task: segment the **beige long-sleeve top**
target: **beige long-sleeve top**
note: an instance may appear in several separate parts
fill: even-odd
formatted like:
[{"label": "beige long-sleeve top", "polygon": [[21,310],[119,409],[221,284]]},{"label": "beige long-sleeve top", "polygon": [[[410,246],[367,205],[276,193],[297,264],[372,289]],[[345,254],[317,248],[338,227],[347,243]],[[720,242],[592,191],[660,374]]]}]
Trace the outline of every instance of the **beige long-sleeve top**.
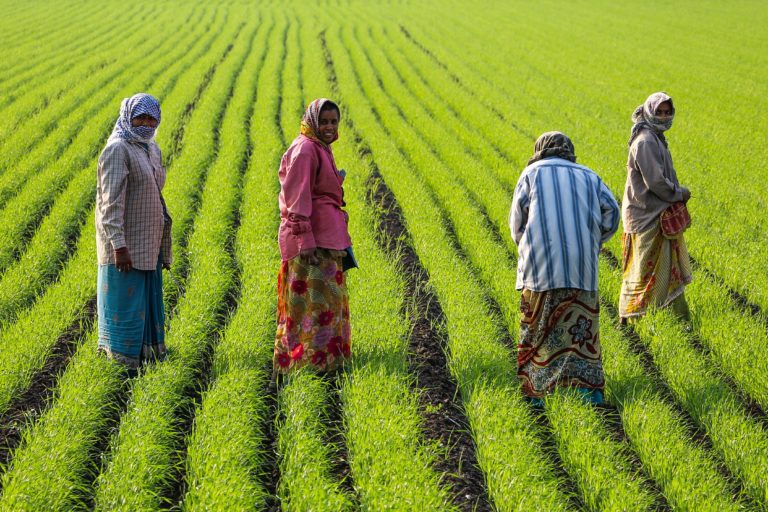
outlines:
[{"label": "beige long-sleeve top", "polygon": [[170,219],[166,220],[161,192],[166,180],[165,170],[162,164],[160,148],[153,142],[148,145],[111,137],[99,158],[95,216],[97,236],[97,251],[99,264],[115,264],[114,250],[126,246],[132,259],[132,267],[139,270],[156,270],[159,255],[163,263],[171,264],[171,228]]},{"label": "beige long-sleeve top", "polygon": [[660,214],[673,203],[682,201],[684,188],[679,183],[669,150],[659,138],[651,131],[646,129],[641,131],[630,146],[627,166],[628,170],[626,184],[622,204],[622,216],[625,233],[637,233],[646,231],[659,221]]}]

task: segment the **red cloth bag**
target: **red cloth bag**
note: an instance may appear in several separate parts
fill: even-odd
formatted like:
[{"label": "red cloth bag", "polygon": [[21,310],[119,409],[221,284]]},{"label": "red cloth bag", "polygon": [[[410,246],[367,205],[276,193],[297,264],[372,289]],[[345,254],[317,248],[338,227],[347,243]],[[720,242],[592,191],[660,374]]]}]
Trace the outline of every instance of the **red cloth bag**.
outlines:
[{"label": "red cloth bag", "polygon": [[660,221],[662,233],[667,238],[677,238],[691,225],[691,219],[685,203],[681,202],[675,202],[661,214]]}]

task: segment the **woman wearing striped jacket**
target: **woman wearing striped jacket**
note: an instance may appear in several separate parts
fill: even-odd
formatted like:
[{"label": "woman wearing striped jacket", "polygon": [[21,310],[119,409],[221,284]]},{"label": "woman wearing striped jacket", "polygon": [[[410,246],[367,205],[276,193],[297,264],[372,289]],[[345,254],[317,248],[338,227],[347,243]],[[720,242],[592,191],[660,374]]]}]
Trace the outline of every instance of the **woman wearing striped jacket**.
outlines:
[{"label": "woman wearing striped jacket", "polygon": [[522,382],[523,393],[535,403],[540,403],[543,397],[557,386],[572,387],[582,392],[588,401],[601,404],[604,381],[599,340],[598,263],[600,246],[616,232],[619,220],[619,207],[611,192],[596,173],[584,166],[576,164],[573,143],[561,132],[546,132],[535,142],[535,152],[519,179],[515,191],[509,220],[512,236],[518,246],[518,268],[516,288],[521,291],[521,326],[518,349],[518,375]]}]

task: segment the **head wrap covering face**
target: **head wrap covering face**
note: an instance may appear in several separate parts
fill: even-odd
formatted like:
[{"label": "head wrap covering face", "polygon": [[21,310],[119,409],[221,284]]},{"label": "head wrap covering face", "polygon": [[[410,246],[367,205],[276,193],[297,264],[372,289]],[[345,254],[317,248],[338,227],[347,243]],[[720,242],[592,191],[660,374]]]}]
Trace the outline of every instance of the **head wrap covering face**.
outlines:
[{"label": "head wrap covering face", "polygon": [[[300,133],[318,142],[327,147],[328,145],[318,137],[320,122],[320,115],[323,105],[331,100],[324,98],[320,98],[311,102],[308,106],[302,118]],[[338,132],[336,136],[332,142],[338,141]]]},{"label": "head wrap covering face", "polygon": [[576,158],[573,144],[569,137],[562,133],[557,131],[551,131],[543,134],[535,141],[534,154],[528,162],[528,165],[545,158],[556,157],[565,159],[575,163]]},{"label": "head wrap covering face", "polygon": [[[641,105],[636,108],[632,116],[633,125],[629,142],[629,146],[642,129],[651,129],[662,141],[666,145],[666,140],[663,132],[671,128],[674,117],[675,111],[674,105],[671,97],[663,92],[656,92],[649,96],[647,100]],[[671,115],[662,119],[656,116],[656,111],[660,104],[665,102],[669,102],[671,107],[672,113]]]},{"label": "head wrap covering face", "polygon": [[112,133],[111,137],[121,138],[127,140],[131,140],[144,143],[149,143],[153,138],[157,129],[146,126],[132,126],[132,120],[137,117],[145,114],[157,120],[159,125],[161,118],[161,111],[159,103],[157,99],[150,95],[145,93],[140,93],[122,100],[120,113]]}]

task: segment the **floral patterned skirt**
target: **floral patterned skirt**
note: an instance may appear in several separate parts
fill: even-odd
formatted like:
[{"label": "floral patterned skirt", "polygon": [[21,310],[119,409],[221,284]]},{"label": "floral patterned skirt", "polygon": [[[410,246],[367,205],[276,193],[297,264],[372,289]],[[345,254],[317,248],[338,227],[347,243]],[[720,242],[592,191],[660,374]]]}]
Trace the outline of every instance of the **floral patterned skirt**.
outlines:
[{"label": "floral patterned skirt", "polygon": [[333,371],[343,365],[351,356],[351,349],[348,295],[346,285],[346,277],[342,269],[342,252],[318,249],[320,262],[316,265],[305,263],[298,257],[283,262],[278,276],[278,292],[277,325],[273,364],[276,373],[288,373],[302,367],[311,366],[320,371]]},{"label": "floral patterned skirt", "polygon": [[630,319],[645,316],[648,306],[667,307],[679,298],[684,305],[683,293],[685,286],[692,281],[691,267],[689,257],[683,236],[675,239],[668,239],[664,237],[659,226],[640,233],[624,233],[622,237],[623,247],[623,279],[619,304],[620,317]]},{"label": "floral patterned skirt", "polygon": [[536,292],[524,289],[521,295],[521,320],[520,341],[518,347],[518,376],[522,382],[523,393],[530,398],[540,398],[558,386],[579,388],[595,394],[596,402],[601,402],[604,377],[601,361],[601,349],[599,339],[599,308],[598,293],[576,289],[556,289],[543,292]]}]

